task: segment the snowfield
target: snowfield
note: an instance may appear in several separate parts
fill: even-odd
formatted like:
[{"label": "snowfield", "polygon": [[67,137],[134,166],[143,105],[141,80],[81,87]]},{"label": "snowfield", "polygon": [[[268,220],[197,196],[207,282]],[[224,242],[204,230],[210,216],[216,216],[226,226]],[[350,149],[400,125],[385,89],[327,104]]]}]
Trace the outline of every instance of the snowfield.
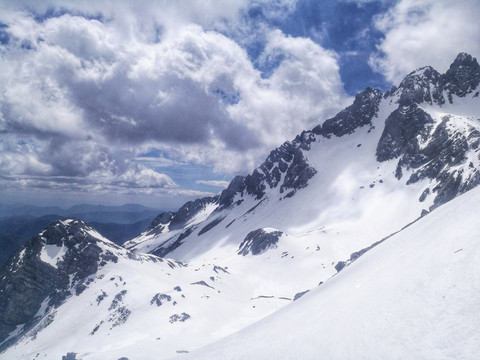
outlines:
[{"label": "snowfield", "polygon": [[480,231],[476,209],[480,201],[480,189],[474,189],[436,210],[374,248],[328,281],[274,314],[248,327],[233,335],[183,357],[182,359],[404,359],[476,359],[480,351],[480,241]]}]

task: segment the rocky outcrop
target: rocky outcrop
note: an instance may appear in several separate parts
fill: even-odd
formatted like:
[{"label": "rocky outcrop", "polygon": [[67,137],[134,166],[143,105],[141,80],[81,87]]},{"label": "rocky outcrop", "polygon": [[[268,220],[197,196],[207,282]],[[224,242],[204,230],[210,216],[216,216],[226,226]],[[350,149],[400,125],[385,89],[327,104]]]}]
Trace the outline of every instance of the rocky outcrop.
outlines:
[{"label": "rocky outcrop", "polygon": [[461,165],[465,163],[469,153],[479,157],[480,132],[476,128],[465,123],[458,125],[458,119],[448,115],[443,117],[440,124],[434,126],[434,119],[420,107],[423,103],[441,105],[445,103],[445,93],[451,103],[454,95],[464,97],[475,91],[480,81],[480,67],[476,59],[466,53],[460,53],[445,74],[441,75],[430,67],[421,68],[408,75],[399,86],[385,95],[398,99],[399,107],[390,114],[385,123],[385,127],[376,150],[377,161],[381,162],[398,158],[396,174],[397,179],[402,179],[404,170],[413,170],[407,182],[408,185],[424,179],[433,180],[435,185],[425,190],[419,200],[424,201],[429,194],[435,194],[432,209],[452,199],[456,196],[480,184],[480,175],[472,162],[467,171]]},{"label": "rocky outcrop", "polygon": [[377,115],[380,103],[382,99],[382,92],[377,89],[368,88],[355,96],[355,99],[352,105],[339,112],[334,118],[326,120],[323,124],[313,129],[314,133],[323,135],[325,137],[330,138],[332,134],[338,137],[352,133],[361,126],[372,125],[372,118]]},{"label": "rocky outcrop", "polygon": [[414,102],[409,105],[400,106],[400,108],[392,112],[385,122],[385,127],[379,141],[376,151],[377,160],[380,162],[400,157],[400,164],[406,166],[413,166],[420,161],[419,157],[420,141],[425,141],[429,135],[429,125],[433,124],[433,120],[430,115],[420,108]]},{"label": "rocky outcrop", "polygon": [[168,230],[174,230],[183,229],[190,220],[201,211],[205,209],[206,206],[217,202],[218,196],[206,197],[187,202],[176,212],[163,212],[154,219],[147,230],[147,233],[160,233],[164,231],[168,225]]},{"label": "rocky outcrop", "polygon": [[253,197],[257,200],[261,200],[265,195],[267,189],[271,189],[278,188],[280,194],[285,194],[284,197],[290,197],[294,195],[297,190],[304,188],[308,185],[308,182],[317,172],[309,162],[305,154],[310,148],[310,143],[315,141],[315,135],[310,131],[305,131],[293,140],[286,142],[276,149],[271,152],[263,164],[246,177],[240,176],[235,177],[229,185],[220,195],[218,203],[220,209],[224,209],[234,205],[234,199],[237,194],[243,196],[247,194]]},{"label": "rocky outcrop", "polygon": [[463,97],[477,90],[475,94],[478,97],[478,86],[480,82],[480,66],[475,58],[468,54],[464,53],[460,53],[456,58],[447,71],[442,77],[441,82],[441,89],[444,89],[447,93],[449,102],[452,102],[452,95],[456,95],[460,97]]},{"label": "rocky outcrop", "polygon": [[265,229],[261,228],[250,232],[247,235],[240,245],[239,247],[238,254],[245,256],[249,254],[254,255],[258,255],[264,252],[270,248],[276,247],[280,237],[283,235],[283,232],[271,229]]},{"label": "rocky outcrop", "polygon": [[474,93],[478,97],[478,86],[480,82],[480,66],[475,58],[468,54],[460,52],[445,74],[441,74],[430,66],[420,68],[407,75],[398,87],[393,87],[390,91],[385,94],[385,97],[398,97],[398,102],[400,106],[407,106],[413,103],[419,104],[423,103],[443,105],[447,101],[453,103],[453,95],[460,97],[464,97],[468,94]]},{"label": "rocky outcrop", "polygon": [[401,107],[416,104],[427,103],[429,104],[438,103],[438,99],[441,94],[441,90],[439,90],[439,85],[441,82],[442,75],[430,66],[426,66],[416,70],[407,75],[397,88],[393,88],[387,96],[399,97],[398,102]]},{"label": "rocky outcrop", "polygon": [[111,261],[117,262],[118,258],[115,254],[116,249],[121,248],[107,240],[100,239],[100,235],[92,228],[82,221],[74,220],[67,220],[53,222],[49,227],[31,239],[11,258],[0,272],[0,338],[0,342],[4,341],[10,333],[19,325],[24,325],[23,329],[27,330],[44,315],[39,313],[42,303],[44,309],[57,307],[69,296],[78,295],[85,290],[91,280],[89,277],[97,272],[98,268]]}]

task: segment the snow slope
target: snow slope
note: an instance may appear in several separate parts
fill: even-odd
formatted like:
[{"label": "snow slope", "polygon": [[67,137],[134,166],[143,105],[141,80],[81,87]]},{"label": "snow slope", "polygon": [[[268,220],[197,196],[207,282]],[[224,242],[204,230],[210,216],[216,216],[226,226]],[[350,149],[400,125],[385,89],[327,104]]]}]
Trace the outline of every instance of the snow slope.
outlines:
[{"label": "snow slope", "polygon": [[476,209],[480,201],[480,189],[477,188],[446,204],[371,250],[327,282],[281,310],[229,337],[186,356],[181,359],[408,359],[477,359],[480,352],[480,257],[480,231]]}]

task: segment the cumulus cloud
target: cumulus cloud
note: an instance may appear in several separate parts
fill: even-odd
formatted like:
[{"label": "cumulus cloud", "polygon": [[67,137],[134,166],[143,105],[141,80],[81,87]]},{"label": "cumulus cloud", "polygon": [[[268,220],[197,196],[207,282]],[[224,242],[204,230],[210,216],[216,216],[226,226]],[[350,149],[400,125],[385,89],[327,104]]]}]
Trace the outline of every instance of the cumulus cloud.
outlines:
[{"label": "cumulus cloud", "polygon": [[[216,2],[188,2],[187,11],[178,12],[186,2],[146,2],[144,7],[122,0],[113,6],[111,2],[47,2],[40,4],[20,1],[13,5],[3,5],[0,21],[6,40],[0,43],[2,70],[0,74],[0,130],[4,136],[0,142],[0,174],[6,182],[21,179],[16,185],[61,188],[74,187],[86,190],[145,191],[152,189],[167,194],[183,192],[171,177],[153,170],[173,162],[201,164],[229,174],[250,172],[273,148],[292,138],[299,132],[314,126],[343,107],[347,98],[340,78],[336,54],[305,38],[294,38],[266,26],[262,27],[265,42],[259,61],[271,70],[267,78],[256,68],[242,45],[218,31],[220,24],[233,23],[240,10],[248,5],[238,0],[226,6]],[[269,17],[279,19],[294,8],[295,1],[285,1],[274,6],[265,5]],[[156,157],[141,156],[151,148],[163,155]]]},{"label": "cumulus cloud", "polygon": [[421,66],[430,65],[444,73],[459,52],[467,52],[476,57],[480,56],[480,43],[478,39],[480,32],[480,5],[478,1],[474,0],[401,0],[386,13],[376,19],[376,27],[386,35],[378,47],[379,52],[371,57],[370,64],[375,70],[384,74],[387,79],[394,83],[398,83],[407,73]]}]

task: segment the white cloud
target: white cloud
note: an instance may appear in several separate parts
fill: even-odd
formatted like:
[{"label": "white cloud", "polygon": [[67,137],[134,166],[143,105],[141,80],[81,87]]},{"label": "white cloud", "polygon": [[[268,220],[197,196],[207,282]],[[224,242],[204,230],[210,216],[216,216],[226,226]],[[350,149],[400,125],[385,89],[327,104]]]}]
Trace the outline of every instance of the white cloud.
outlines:
[{"label": "white cloud", "polygon": [[225,181],[207,180],[199,180],[195,182],[198,184],[216,187],[223,188],[227,188],[229,184],[229,182]]},{"label": "white cloud", "polygon": [[139,169],[130,169],[123,173],[119,176],[114,178],[112,182],[115,183],[120,183],[126,187],[133,188],[174,188],[178,187],[172,179],[168,176],[164,174],[160,174],[156,172],[151,169],[145,168],[141,168]]},{"label": "white cloud", "polygon": [[444,73],[459,52],[467,52],[476,57],[480,57],[480,43],[479,39],[480,29],[480,3],[476,0],[402,0],[385,14],[376,19],[376,27],[386,35],[378,47],[379,53],[371,57],[370,62],[375,70],[384,74],[386,78],[394,83],[398,83],[408,73],[421,66],[430,65]]},{"label": "white cloud", "polygon": [[[90,2],[74,3],[58,2],[68,12],[37,20],[32,15],[45,13],[55,2],[43,4],[22,2],[9,6],[3,5],[0,21],[8,26],[9,42],[0,46],[2,69],[0,76],[0,127],[13,143],[20,138],[28,147],[9,146],[4,140],[0,161],[0,174],[9,177],[22,176],[23,184],[41,183],[35,176],[52,176],[51,180],[68,179],[79,188],[113,189],[128,188],[144,191],[149,187],[178,193],[182,191],[169,176],[150,170],[162,164],[191,162],[212,167],[217,171],[235,174],[251,171],[274,148],[303,130],[314,126],[343,107],[346,98],[340,78],[336,55],[308,39],[285,36],[281,31],[262,28],[267,42],[261,58],[266,64],[277,56],[282,59],[267,80],[255,69],[244,48],[231,39],[213,30],[217,21],[227,22],[246,6],[243,1],[234,1],[229,8],[220,2],[188,2],[187,12],[180,6],[186,2],[147,2],[142,6],[129,2]],[[279,6],[269,6],[269,16],[279,18],[283,12],[293,11],[295,2],[286,1]],[[149,148],[160,149],[169,159],[154,160],[139,156]]]}]

